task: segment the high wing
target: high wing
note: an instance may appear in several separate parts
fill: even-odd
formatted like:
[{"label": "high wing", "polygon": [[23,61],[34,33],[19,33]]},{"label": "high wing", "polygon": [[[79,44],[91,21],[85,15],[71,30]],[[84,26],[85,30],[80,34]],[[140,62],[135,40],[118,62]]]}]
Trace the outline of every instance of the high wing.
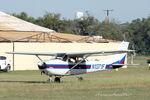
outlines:
[{"label": "high wing", "polygon": [[110,55],[117,54],[130,52],[134,52],[134,50],[128,50],[128,48],[129,42],[122,41],[118,47],[118,49],[117,50],[103,51],[97,51],[83,52],[72,52],[58,53],[54,53],[46,52],[48,53],[33,52],[7,52],[5,53],[12,54],[18,54],[29,55],[44,56],[51,56],[62,57],[66,56],[73,57],[83,57],[94,56],[99,55],[97,56]]},{"label": "high wing", "polygon": [[66,53],[53,53],[47,52],[47,53],[33,52],[5,52],[8,54],[17,54],[28,55],[32,55],[47,56],[54,56],[61,57],[65,56],[74,57],[81,57],[88,56],[103,55],[107,55],[118,54],[122,53],[133,52],[133,50],[114,50],[112,51],[102,51],[88,52],[80,52]]},{"label": "high wing", "polygon": [[8,54],[16,54],[29,55],[34,55],[47,56],[64,56],[66,54],[64,53],[54,53],[46,52],[48,53],[44,52],[46,53],[42,52],[44,53],[40,52],[42,53],[38,52],[5,52]]}]

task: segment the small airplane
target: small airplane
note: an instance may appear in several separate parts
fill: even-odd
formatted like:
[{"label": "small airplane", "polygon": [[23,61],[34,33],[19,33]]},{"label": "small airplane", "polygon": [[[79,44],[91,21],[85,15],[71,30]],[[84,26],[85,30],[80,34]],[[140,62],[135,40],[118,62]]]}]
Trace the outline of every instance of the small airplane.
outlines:
[{"label": "small airplane", "polygon": [[[102,51],[88,52],[84,52],[66,53],[48,53],[30,52],[7,52],[5,53],[12,54],[17,54],[30,55],[34,55],[38,57],[40,61],[38,63],[38,68],[40,69],[41,73],[43,73],[49,76],[49,77],[48,81],[51,82],[52,80],[52,76],[55,76],[54,82],[60,82],[60,78],[64,77],[65,76],[74,75],[76,76],[80,74],[84,74],[90,72],[102,71],[105,70],[119,68],[125,66],[125,61],[128,52],[133,52],[133,50],[128,50],[128,48],[129,42],[126,42],[122,41],[117,50],[107,51]],[[91,56],[106,56],[108,55],[113,55],[109,59],[97,61],[89,61],[87,58]],[[38,56],[53,56],[56,58],[48,60],[43,60]],[[81,77],[80,77],[76,77],[80,80],[84,79]]]}]

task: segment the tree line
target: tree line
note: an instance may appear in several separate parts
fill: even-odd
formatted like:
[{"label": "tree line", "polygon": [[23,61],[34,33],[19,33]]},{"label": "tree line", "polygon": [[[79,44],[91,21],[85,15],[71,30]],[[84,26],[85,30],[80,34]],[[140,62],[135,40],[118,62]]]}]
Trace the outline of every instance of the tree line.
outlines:
[{"label": "tree line", "polygon": [[130,47],[131,49],[135,49],[138,54],[143,54],[145,55],[150,54],[150,17],[141,19],[136,19],[131,22],[132,23],[127,23],[121,24],[114,20],[114,19],[109,22],[105,20],[106,21],[102,21],[102,22],[95,18],[87,12],[86,13],[84,17],[81,20],[77,19],[69,19],[61,18],[61,14],[57,13],[51,13],[47,12],[41,17],[35,18],[30,16],[29,17],[27,13],[23,12],[19,13],[21,14],[17,14],[13,13],[12,15],[19,18],[32,23],[48,28],[56,31],[56,32],[72,34],[83,35],[94,36],[92,35],[102,36],[107,39],[120,40],[125,40],[130,42],[131,43]]}]

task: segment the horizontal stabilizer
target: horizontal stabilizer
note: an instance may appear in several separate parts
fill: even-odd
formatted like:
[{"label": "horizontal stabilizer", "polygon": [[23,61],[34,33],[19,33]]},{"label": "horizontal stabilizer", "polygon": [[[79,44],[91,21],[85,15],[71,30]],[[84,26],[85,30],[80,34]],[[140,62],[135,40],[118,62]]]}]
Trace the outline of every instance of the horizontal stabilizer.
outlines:
[{"label": "horizontal stabilizer", "polygon": [[112,65],[113,69],[119,68],[125,66],[139,66],[139,64],[114,64]]}]

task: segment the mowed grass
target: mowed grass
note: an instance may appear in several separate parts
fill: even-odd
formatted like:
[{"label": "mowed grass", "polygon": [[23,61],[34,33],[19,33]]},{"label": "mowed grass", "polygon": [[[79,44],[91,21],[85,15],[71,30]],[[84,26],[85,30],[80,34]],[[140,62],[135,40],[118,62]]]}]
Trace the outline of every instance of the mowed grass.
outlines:
[{"label": "mowed grass", "polygon": [[48,76],[44,75],[40,75],[40,71],[16,71],[8,73],[5,73],[1,72],[0,75],[0,100],[121,100],[149,100],[150,96],[150,70],[148,70],[147,65],[145,59],[148,57],[138,57],[135,59],[135,63],[141,63],[141,65],[139,66],[133,67],[129,67],[126,69],[119,69],[119,71],[111,70],[103,71],[81,75],[84,79],[83,81],[79,81],[73,76],[65,77],[61,79],[62,83],[47,83]]}]

